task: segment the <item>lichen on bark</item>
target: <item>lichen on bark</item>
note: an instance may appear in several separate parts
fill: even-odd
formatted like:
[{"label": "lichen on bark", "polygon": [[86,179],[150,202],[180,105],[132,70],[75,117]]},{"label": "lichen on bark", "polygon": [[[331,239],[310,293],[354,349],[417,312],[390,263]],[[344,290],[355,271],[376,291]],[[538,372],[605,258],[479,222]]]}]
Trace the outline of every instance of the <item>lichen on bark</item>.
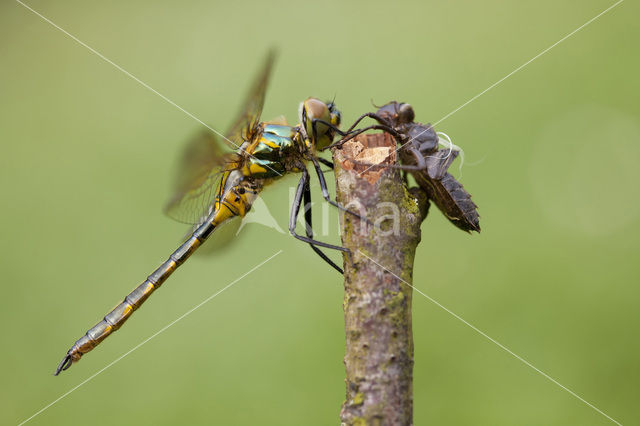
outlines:
[{"label": "lichen on bark", "polygon": [[342,244],[350,250],[350,256],[345,256],[345,291],[344,302],[346,349],[344,361],[346,372],[346,398],[340,413],[342,425],[411,425],[413,408],[413,347],[411,317],[412,289],[407,283],[411,284],[415,250],[420,238],[420,225],[427,213],[428,203],[423,191],[414,188],[408,189],[399,170],[386,168],[368,168],[357,163],[395,164],[395,140],[386,133],[362,135],[344,144],[341,149],[333,149],[338,202],[368,219],[362,220],[348,213],[340,215]]}]

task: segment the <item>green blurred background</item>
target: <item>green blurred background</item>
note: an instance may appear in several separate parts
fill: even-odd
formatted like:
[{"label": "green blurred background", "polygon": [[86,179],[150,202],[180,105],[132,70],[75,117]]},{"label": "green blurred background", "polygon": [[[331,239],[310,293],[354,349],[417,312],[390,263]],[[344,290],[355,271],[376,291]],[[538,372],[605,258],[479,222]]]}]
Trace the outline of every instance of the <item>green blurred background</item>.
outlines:
[{"label": "green blurred background", "polygon": [[[30,425],[108,424],[335,425],[344,395],[342,285],[340,277],[300,242],[258,224],[249,224],[244,238],[215,256],[196,256],[185,265],[122,330],[60,377],[51,376],[67,348],[174,250],[185,228],[161,214],[183,141],[200,129],[199,124],[14,1],[0,5],[0,183],[3,200],[0,258],[2,263],[0,418],[2,424],[18,424],[280,249],[283,253],[32,420]],[[620,422],[631,425],[640,419],[638,282],[640,145],[639,6],[628,0],[437,126],[466,152],[462,181],[480,207],[482,235],[468,236],[451,226],[435,208],[424,225],[414,274],[416,286]],[[336,99],[346,124],[376,104],[395,99],[413,103],[420,121],[436,121],[611,5],[611,1],[289,2],[31,1],[29,5],[216,129],[226,130],[269,45],[281,51],[267,96],[264,118],[285,114],[294,123],[298,102],[310,95]],[[604,425],[613,423],[417,293],[414,297],[415,380],[415,425]],[[290,181],[267,191],[263,197],[282,228],[286,229]],[[327,241],[339,241],[334,212]]]}]

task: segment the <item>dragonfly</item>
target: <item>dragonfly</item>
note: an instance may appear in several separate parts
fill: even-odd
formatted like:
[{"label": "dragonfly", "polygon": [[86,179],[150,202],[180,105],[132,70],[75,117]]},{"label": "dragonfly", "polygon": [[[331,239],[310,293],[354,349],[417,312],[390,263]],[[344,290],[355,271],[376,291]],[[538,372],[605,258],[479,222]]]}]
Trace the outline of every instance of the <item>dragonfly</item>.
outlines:
[{"label": "dragonfly", "polygon": [[[222,225],[246,215],[257,197],[265,187],[291,173],[301,173],[292,204],[288,230],[296,238],[310,245],[317,254],[339,272],[344,272],[319,247],[347,252],[346,248],[316,240],[313,235],[311,209],[310,174],[306,166],[310,161],[316,172],[324,199],[337,208],[360,217],[331,199],[320,163],[333,169],[333,163],[318,156],[318,152],[332,143],[341,121],[341,114],[333,102],[325,102],[315,98],[308,98],[299,105],[299,125],[290,126],[282,119],[271,122],[261,122],[260,118],[265,100],[265,94],[274,60],[274,53],[270,52],[254,82],[239,115],[225,136],[223,145],[213,132],[204,131],[187,145],[180,166],[175,191],[166,208],[166,213],[176,220],[190,224],[193,228],[183,243],[154,271],[119,304],[100,321],[72,345],[56,369],[55,376],[67,369],[123,325],[127,320],[167,279],[183,263]],[[303,201],[305,235],[299,235],[295,230]]]},{"label": "dragonfly", "polygon": [[[471,196],[464,188],[462,184],[446,171],[459,154],[459,149],[449,141],[443,144],[438,134],[430,124],[423,124],[415,121],[415,112],[411,104],[392,101],[380,107],[375,113],[369,112],[361,115],[346,132],[340,132],[343,137],[338,141],[332,144],[328,148],[339,147],[361,133],[371,130],[382,130],[393,135],[400,146],[397,150],[401,161],[400,165],[378,165],[359,163],[372,168],[397,168],[411,173],[420,187],[424,190],[429,198],[453,225],[466,232],[480,232],[479,217],[476,204],[471,200]],[[356,126],[367,117],[374,120],[378,123],[355,130]],[[447,149],[438,149],[442,143]]]}]

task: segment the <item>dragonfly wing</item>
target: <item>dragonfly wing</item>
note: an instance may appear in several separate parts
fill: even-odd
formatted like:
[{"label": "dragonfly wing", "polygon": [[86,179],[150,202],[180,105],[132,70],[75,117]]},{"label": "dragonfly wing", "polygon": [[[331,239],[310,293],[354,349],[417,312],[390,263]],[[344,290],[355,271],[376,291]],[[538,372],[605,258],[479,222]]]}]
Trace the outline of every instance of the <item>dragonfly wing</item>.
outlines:
[{"label": "dragonfly wing", "polygon": [[432,179],[442,179],[450,166],[460,152],[452,150],[439,150],[432,154],[425,156],[425,161],[427,165],[427,172]]},{"label": "dragonfly wing", "polygon": [[165,213],[171,218],[175,220],[186,224],[197,225],[201,224],[211,211],[213,207],[218,184],[223,172],[212,172],[203,183],[202,186],[182,193],[176,193],[167,204],[165,208]]},{"label": "dragonfly wing", "polygon": [[239,239],[241,234],[247,234],[243,232],[239,232],[242,222],[242,217],[235,217],[224,222],[216,229],[214,237],[210,238],[201,246],[196,255],[206,256],[209,255],[214,254],[222,248],[228,248]]},{"label": "dragonfly wing", "polygon": [[275,53],[273,50],[268,53],[263,66],[256,78],[245,100],[240,113],[226,134],[227,141],[231,145],[237,144],[233,147],[236,149],[241,145],[244,140],[252,140],[260,120],[265,98],[266,89],[275,57]]},{"label": "dragonfly wing", "polygon": [[212,132],[205,130],[188,142],[185,149],[178,170],[174,192],[165,208],[165,213],[170,217],[180,222],[191,224],[199,224],[210,213],[210,209],[214,202],[218,184],[223,172],[236,166],[240,158],[236,153],[226,153],[223,147]]},{"label": "dragonfly wing", "polygon": [[[205,131],[190,142],[185,150],[180,166],[175,190],[165,209],[166,214],[177,221],[190,224],[199,224],[209,213],[215,199],[217,184],[221,176],[221,171],[229,170],[239,166],[241,161],[240,154],[226,154],[225,150],[211,131]],[[264,102],[266,89],[275,56],[274,52],[270,51],[245,101],[241,112],[227,133],[225,140],[226,145],[236,151],[242,145],[244,140],[252,140],[258,126]]]}]

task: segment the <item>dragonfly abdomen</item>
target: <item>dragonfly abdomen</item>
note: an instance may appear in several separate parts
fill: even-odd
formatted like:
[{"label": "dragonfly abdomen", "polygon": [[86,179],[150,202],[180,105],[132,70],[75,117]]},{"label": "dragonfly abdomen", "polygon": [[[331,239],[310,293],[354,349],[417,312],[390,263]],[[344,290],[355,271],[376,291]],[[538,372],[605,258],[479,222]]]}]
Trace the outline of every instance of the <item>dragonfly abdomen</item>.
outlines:
[{"label": "dragonfly abdomen", "polygon": [[475,231],[480,233],[479,216],[477,209],[477,205],[471,200],[471,196],[464,188],[451,174],[447,173],[440,179],[433,179],[425,172],[414,173],[414,176],[419,185],[426,191],[429,197],[453,225],[467,232]]},{"label": "dragonfly abdomen", "polygon": [[86,332],[81,338],[76,341],[58,367],[55,375],[68,368],[85,354],[89,352],[110,335],[121,327],[132,314],[136,310],[140,307],[153,292],[163,284],[166,280],[204,241],[213,231],[217,223],[213,221],[207,221],[196,229],[190,238],[174,251],[165,262],[160,265],[155,271],[148,276],[146,280],[125,297],[125,299],[110,312],[98,323]]}]

